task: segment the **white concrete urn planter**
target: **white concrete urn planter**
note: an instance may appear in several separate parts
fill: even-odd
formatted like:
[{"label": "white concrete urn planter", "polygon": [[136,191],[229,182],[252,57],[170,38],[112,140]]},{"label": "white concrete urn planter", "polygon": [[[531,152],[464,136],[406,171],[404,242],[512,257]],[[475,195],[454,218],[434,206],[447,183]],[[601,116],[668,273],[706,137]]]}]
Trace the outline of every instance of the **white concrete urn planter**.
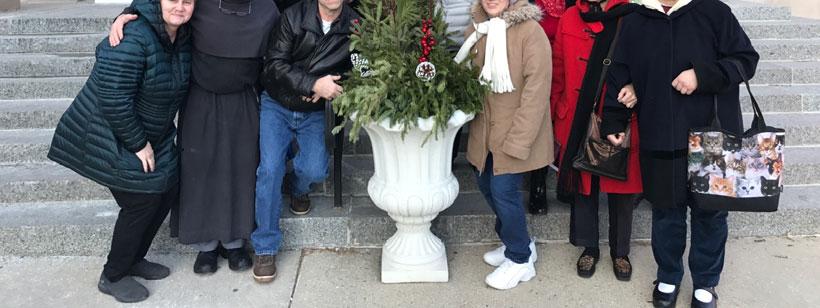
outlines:
[{"label": "white concrete urn planter", "polygon": [[368,182],[368,194],[377,207],[387,212],[396,223],[397,231],[383,246],[381,262],[381,279],[383,283],[426,282],[447,282],[449,277],[447,259],[443,242],[430,231],[431,221],[442,211],[452,205],[459,192],[459,185],[452,171],[451,157],[454,139],[460,127],[472,119],[474,115],[456,111],[450,119],[444,132],[429,136],[434,124],[433,118],[418,119],[416,127],[410,128],[402,138],[402,125],[391,126],[388,120],[364,126],[371,140],[375,173]]}]

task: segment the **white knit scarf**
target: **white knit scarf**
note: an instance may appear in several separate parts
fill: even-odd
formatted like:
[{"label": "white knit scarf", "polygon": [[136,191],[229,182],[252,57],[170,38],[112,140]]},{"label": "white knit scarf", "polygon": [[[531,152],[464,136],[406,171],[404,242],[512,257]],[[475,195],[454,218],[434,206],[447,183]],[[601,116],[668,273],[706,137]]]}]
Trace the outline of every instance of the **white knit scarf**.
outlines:
[{"label": "white knit scarf", "polygon": [[473,24],[476,30],[467,38],[454,59],[458,64],[464,61],[472,48],[482,36],[487,35],[485,51],[485,61],[479,78],[483,85],[489,83],[492,92],[497,93],[507,93],[515,90],[511,80],[507,58],[507,46],[506,31],[508,26],[505,20],[501,18],[495,17],[479,24]]}]

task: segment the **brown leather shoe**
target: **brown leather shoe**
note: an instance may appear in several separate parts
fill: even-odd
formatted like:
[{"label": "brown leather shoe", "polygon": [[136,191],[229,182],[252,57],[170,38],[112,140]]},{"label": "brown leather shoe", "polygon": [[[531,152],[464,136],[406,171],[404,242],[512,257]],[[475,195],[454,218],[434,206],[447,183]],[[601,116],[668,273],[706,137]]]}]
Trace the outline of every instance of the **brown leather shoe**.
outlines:
[{"label": "brown leather shoe", "polygon": [[291,196],[290,210],[293,214],[298,215],[304,215],[308,213],[311,209],[311,201],[308,195],[306,194],[302,196]]},{"label": "brown leather shoe", "polygon": [[274,280],[277,271],[275,261],[276,255],[254,255],[253,266],[253,276],[255,281],[259,283],[268,283]]}]

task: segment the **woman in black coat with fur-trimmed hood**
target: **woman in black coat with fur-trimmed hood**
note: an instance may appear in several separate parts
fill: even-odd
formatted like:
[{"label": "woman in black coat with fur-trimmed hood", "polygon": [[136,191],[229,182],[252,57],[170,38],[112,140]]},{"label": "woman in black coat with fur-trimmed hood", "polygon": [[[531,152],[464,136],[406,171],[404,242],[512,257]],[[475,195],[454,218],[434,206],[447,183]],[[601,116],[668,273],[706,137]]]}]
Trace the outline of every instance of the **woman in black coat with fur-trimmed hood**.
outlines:
[{"label": "woman in black coat with fur-trimmed hood", "polygon": [[617,143],[618,136],[627,126],[631,111],[617,101],[618,89],[631,82],[639,99],[634,109],[638,116],[638,127],[640,131],[641,161],[645,198],[653,205],[652,232],[652,246],[655,259],[658,265],[657,282],[653,295],[655,307],[674,307],[684,271],[682,257],[686,247],[687,227],[687,207],[691,207],[691,248],[689,262],[695,292],[692,299],[692,307],[715,307],[717,298],[714,288],[718,284],[724,261],[725,245],[728,234],[727,212],[699,209],[689,197],[687,182],[687,159],[688,131],[693,128],[708,126],[713,115],[713,99],[718,99],[718,115],[724,130],[739,134],[743,129],[737,86],[742,80],[738,67],[751,77],[755,71],[759,56],[728,6],[718,0],[642,0],[643,5],[636,13],[624,18],[620,37],[610,70],[601,133]]}]

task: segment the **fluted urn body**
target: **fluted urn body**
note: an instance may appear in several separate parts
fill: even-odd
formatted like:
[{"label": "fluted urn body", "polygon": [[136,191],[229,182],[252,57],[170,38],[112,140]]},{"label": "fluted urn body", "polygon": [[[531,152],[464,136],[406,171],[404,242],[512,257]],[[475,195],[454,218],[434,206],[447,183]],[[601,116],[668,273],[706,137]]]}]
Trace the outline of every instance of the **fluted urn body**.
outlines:
[{"label": "fluted urn body", "polygon": [[448,122],[445,130],[430,136],[433,125],[433,119],[419,119],[416,125],[403,134],[403,126],[389,126],[389,120],[364,126],[371,140],[375,173],[368,182],[368,194],[377,207],[385,211],[396,222],[397,232],[385,242],[382,253],[381,274],[383,283],[420,282],[448,282],[448,269],[444,243],[430,231],[431,221],[442,211],[452,205],[459,192],[459,185],[452,171],[452,155],[454,138],[460,127],[474,117],[457,110]]}]

